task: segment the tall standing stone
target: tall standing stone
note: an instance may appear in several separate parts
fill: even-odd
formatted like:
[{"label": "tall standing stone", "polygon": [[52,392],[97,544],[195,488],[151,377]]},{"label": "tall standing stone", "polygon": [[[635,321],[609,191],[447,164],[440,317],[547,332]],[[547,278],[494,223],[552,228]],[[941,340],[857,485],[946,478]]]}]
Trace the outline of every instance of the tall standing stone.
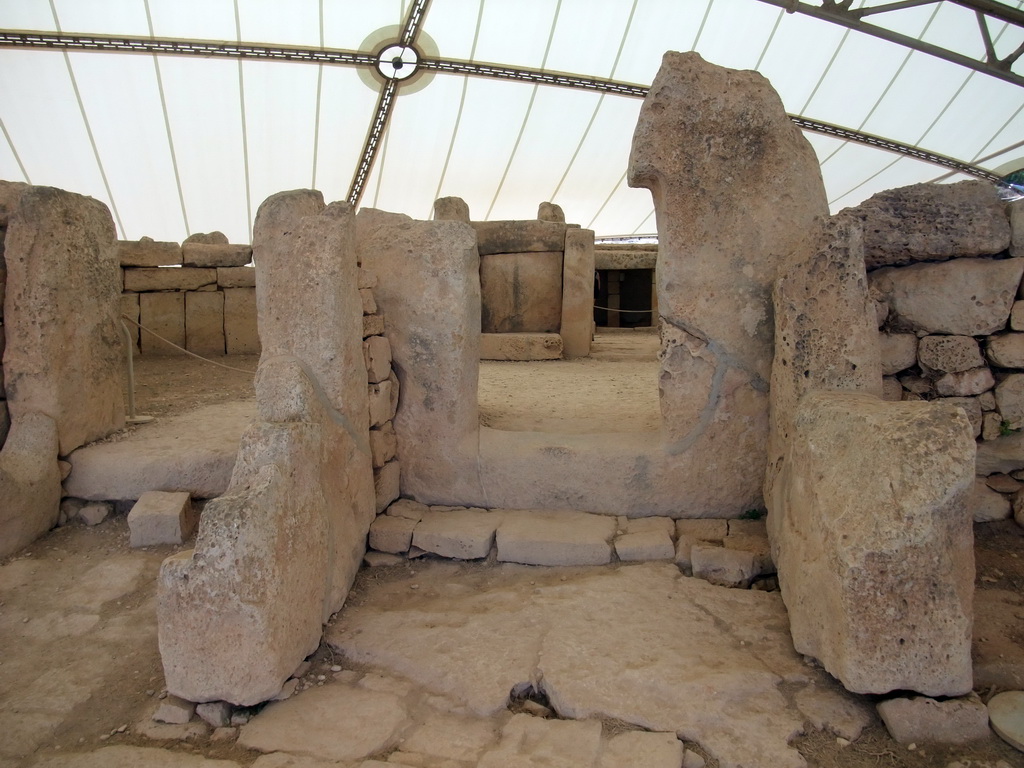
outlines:
[{"label": "tall standing stone", "polygon": [[563,342],[563,355],[569,359],[589,356],[593,337],[594,293],[594,234],[592,230],[571,228],[566,231],[565,249],[563,258],[562,299],[560,332]]},{"label": "tall standing stone", "polygon": [[368,401],[362,351],[362,313],[354,237],[354,217],[348,204],[336,203],[324,208],[318,193],[303,190],[272,195],[260,208],[255,226],[254,249],[263,351],[256,381],[258,419],[243,436],[228,492],[205,508],[195,549],[170,558],[162,565],[158,589],[159,642],[169,692],[194,701],[222,700],[248,706],[273,697],[303,658],[318,646],[323,622],[342,605],[363,556],[368,529],[374,515],[373,481],[368,438]]},{"label": "tall standing stone", "polygon": [[45,413],[56,423],[61,456],[86,443],[104,437],[124,425],[124,409],[120,378],[123,370],[122,333],[119,323],[121,280],[113,222],[105,205],[91,198],[49,187],[29,187],[9,223],[3,252],[8,271],[4,315],[6,338],[3,367],[12,421],[29,412]]},{"label": "tall standing stone", "polygon": [[724,464],[738,459],[755,475],[764,465],[767,434],[767,390],[773,351],[771,290],[783,258],[806,249],[814,218],[828,214],[818,161],[810,145],[788,118],[782,103],[766,78],[755,72],[730,70],[706,63],[698,54],[668,52],[646,98],[633,139],[628,178],[631,186],[651,189],[659,231],[658,295],[663,328],[660,385],[663,421],[675,451],[683,451],[723,427],[739,401],[757,399],[761,417],[751,420],[749,438],[717,446]]}]

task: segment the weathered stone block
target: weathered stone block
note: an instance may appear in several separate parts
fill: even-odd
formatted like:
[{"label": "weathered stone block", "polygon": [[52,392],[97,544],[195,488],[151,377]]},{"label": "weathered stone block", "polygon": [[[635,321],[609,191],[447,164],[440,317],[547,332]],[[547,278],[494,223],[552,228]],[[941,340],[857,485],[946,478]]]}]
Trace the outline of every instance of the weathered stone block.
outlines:
[{"label": "weathered stone block", "polygon": [[623,534],[617,537],[614,542],[615,553],[621,561],[626,562],[661,560],[672,560],[675,555],[675,547],[671,535],[663,531],[650,530]]},{"label": "weathered stone block", "polygon": [[1014,374],[1007,375],[995,388],[995,395],[998,409],[1004,421],[1008,422],[1011,428],[1017,428],[1024,425],[1024,374]]},{"label": "weathered stone block", "polygon": [[187,242],[182,245],[182,263],[187,267],[210,268],[223,268],[242,267],[250,263],[252,259],[252,248],[247,245],[221,244],[214,244]]},{"label": "weathered stone block", "polygon": [[989,522],[1007,519],[1012,516],[1012,503],[1005,495],[990,489],[983,478],[975,478],[970,494],[967,500],[967,510],[971,515],[974,522],[978,523]]},{"label": "weathered stone block", "polygon": [[397,437],[392,422],[388,421],[379,427],[371,429],[369,433],[370,448],[373,467],[380,468],[391,459],[395,457],[397,450]]},{"label": "weathered stone block", "polygon": [[694,539],[706,541],[720,541],[728,534],[728,521],[723,519],[680,519],[676,521],[676,536],[688,536]]},{"label": "weathered stone block", "polygon": [[973,482],[975,445],[967,419],[958,408],[939,403],[885,403],[863,394],[812,392],[804,396],[793,423],[794,431],[777,487],[785,502],[770,509],[773,553],[797,651],[816,658],[851,691],[876,694],[904,688],[931,695],[961,696],[972,688],[970,653],[974,564],[971,518],[965,511],[966,496]]},{"label": "weathered stone block", "polygon": [[484,558],[488,555],[494,542],[496,529],[502,520],[502,513],[471,508],[451,511],[431,511],[425,515],[416,527],[412,542],[414,546],[443,557],[468,560]]},{"label": "weathered stone block", "polygon": [[988,412],[983,415],[981,436],[983,440],[988,441],[994,440],[1000,437],[1002,432],[1002,420],[1001,415],[995,412]]},{"label": "weathered stone block", "polygon": [[964,698],[941,701],[926,697],[892,698],[879,703],[876,708],[890,734],[900,744],[920,743],[965,744],[990,737],[987,708],[976,695]]},{"label": "weathered stone block", "polygon": [[[257,420],[243,436],[228,493],[206,506],[195,549],[164,561],[158,584],[159,643],[169,692],[194,700],[251,705],[274,697],[301,661],[318,646],[324,621],[341,606],[363,558],[368,530],[374,516],[373,478],[367,441],[368,423],[360,333],[362,312],[358,293],[353,214],[346,203],[324,207],[320,194],[301,189],[272,196],[260,208],[255,224],[254,247],[264,353],[256,378]],[[323,307],[333,319],[328,331],[307,310],[309,306]]]},{"label": "weathered stone block", "polygon": [[229,241],[226,235],[219,231],[214,231],[207,233],[194,233],[188,236],[182,243],[182,245],[193,244],[227,245]]},{"label": "weathered stone block", "polygon": [[652,245],[641,244],[619,245],[595,244],[595,270],[656,269],[658,250],[656,244]]},{"label": "weathered stone block", "polygon": [[130,534],[130,543],[133,548],[165,544],[180,544],[193,533],[198,522],[198,518],[187,492],[169,492],[151,491],[143,494],[129,512],[128,519]]},{"label": "weathered stone block", "polygon": [[990,370],[986,366],[965,371],[945,374],[934,382],[935,391],[942,397],[965,397],[978,395],[992,388],[995,384],[995,380]]},{"label": "weathered stone block", "polygon": [[668,517],[656,516],[651,517],[635,518],[627,518],[623,520],[619,520],[619,528],[626,533],[639,533],[651,531],[662,532],[669,536],[669,538],[674,539],[676,535],[676,521]]},{"label": "weathered stone block", "polygon": [[217,283],[220,288],[227,288],[255,287],[256,279],[256,272],[255,267],[243,266],[238,267],[221,267],[217,269]]},{"label": "weathered stone block", "polygon": [[915,334],[883,333],[880,337],[880,352],[883,375],[893,375],[913,366],[917,362],[918,344],[918,339]]},{"label": "weathered stone block", "polygon": [[363,348],[364,360],[369,383],[379,383],[388,379],[391,373],[391,366],[392,358],[390,344],[385,336],[372,336],[363,341]]},{"label": "weathered stone block", "polygon": [[153,292],[140,294],[140,305],[141,325],[153,333],[142,330],[140,339],[142,354],[178,355],[183,353],[154,334],[183,348],[186,344],[185,323],[185,294],[181,292]]},{"label": "weathered stone block", "polygon": [[539,204],[537,218],[540,221],[554,222],[564,224],[566,221],[564,212],[560,205],[550,202],[543,202]]},{"label": "weathered stone block", "polygon": [[373,315],[377,313],[378,309],[373,293],[372,289],[360,289],[360,297],[362,302],[363,312],[364,315]]},{"label": "weathered stone block", "polygon": [[483,333],[551,333],[559,331],[562,312],[563,243],[556,251],[525,253],[496,253],[481,257],[480,276],[482,306],[481,313]]},{"label": "weathered stone block", "polygon": [[224,322],[224,293],[219,291],[205,292],[190,291],[185,294],[185,325],[186,349],[199,355],[222,355],[226,352]]},{"label": "weathered stone block", "polygon": [[417,525],[417,521],[396,515],[378,515],[369,528],[369,546],[378,551],[398,554],[407,552],[412,541],[413,532]]},{"label": "weathered stone block", "polygon": [[573,228],[566,231],[565,246],[563,262],[561,319],[559,328],[565,357],[572,359],[589,355],[593,335],[594,299],[594,231]]},{"label": "weathered stone block", "polygon": [[153,291],[177,291],[196,290],[204,286],[217,284],[217,269],[182,268],[137,268],[124,270],[124,290],[140,292]]},{"label": "weathered stone block", "polygon": [[728,549],[724,547],[706,546],[697,544],[691,547],[690,557],[693,576],[719,586],[746,588],[759,571],[756,567],[753,553],[744,550]]},{"label": "weathered stone block", "polygon": [[534,565],[601,565],[610,562],[612,549],[611,540],[614,535],[616,526],[614,518],[566,510],[524,510],[520,511],[506,511],[496,533],[497,559],[503,562],[515,562]]},{"label": "weathered stone block", "polygon": [[117,241],[117,255],[119,264],[123,267],[147,267],[176,266],[182,264],[182,250],[178,243],[172,242],[158,242],[148,238],[137,241],[129,241],[121,240]]},{"label": "weathered stone block", "polygon": [[386,513],[390,515],[394,515],[403,517],[419,522],[430,509],[427,505],[408,499],[403,498],[396,501],[390,505]]},{"label": "weathered stone block", "polygon": [[972,428],[974,437],[978,437],[981,432],[983,424],[983,418],[981,405],[976,397],[950,397],[944,399],[944,402],[957,406],[965,413]]},{"label": "weathered stone block", "polygon": [[229,288],[224,290],[224,324],[226,354],[258,354],[261,350],[260,338],[258,330],[256,292],[255,288]]},{"label": "weathered stone block", "polygon": [[398,460],[391,460],[379,469],[373,472],[373,481],[376,504],[376,513],[380,515],[394,501],[400,496],[400,466]]},{"label": "weathered stone block", "polygon": [[558,223],[534,220],[506,220],[501,221],[471,222],[477,237],[477,250],[481,257],[493,254],[503,254],[554,251],[562,251],[567,227],[564,223]]},{"label": "weathered stone block", "polygon": [[480,360],[527,361],[561,359],[563,351],[563,339],[559,333],[484,333],[480,335]]},{"label": "weathered stone block", "polygon": [[119,318],[121,288],[113,222],[105,205],[91,198],[48,187],[31,187],[20,196],[20,204],[10,220],[3,246],[8,280],[4,300],[4,331],[3,376],[12,421],[29,412],[47,413],[57,425],[61,456],[86,443],[101,438],[124,426],[122,383],[124,364],[124,337]]},{"label": "weathered stone block", "polygon": [[1009,325],[1012,330],[1017,331],[1024,331],[1024,301],[1017,301],[1012,305]]},{"label": "weathered stone block", "polygon": [[870,269],[891,265],[902,265],[918,261],[933,261],[968,256],[995,255],[1006,249],[1010,243],[1010,229],[1005,206],[991,183],[974,180],[950,184],[917,184],[878,193],[856,207],[841,212],[840,216],[861,222],[865,235],[866,267]]},{"label": "weathered stone block", "polygon": [[112,511],[112,505],[104,502],[94,502],[83,505],[79,510],[77,516],[84,524],[91,527],[99,524],[105,520]]},{"label": "weathered stone block", "polygon": [[0,558],[5,557],[27,545],[56,524],[60,513],[61,481],[57,460],[58,450],[58,437],[56,424],[48,415],[30,411],[14,418],[0,454],[0,521]]},{"label": "weathered stone block", "polygon": [[924,369],[939,372],[961,372],[980,367],[985,365],[978,343],[975,339],[969,336],[930,335],[921,338],[918,347],[918,358]]},{"label": "weathered stone block", "polygon": [[196,708],[196,704],[173,695],[168,695],[160,704],[153,716],[153,720],[164,723],[173,724],[186,724],[191,720]]},{"label": "weathered stone block", "polygon": [[897,402],[903,399],[903,389],[898,379],[890,376],[883,377],[881,399],[888,401],[893,401]]},{"label": "weathered stone block", "polygon": [[393,418],[394,414],[392,407],[393,395],[392,397],[393,385],[391,379],[374,384],[369,384],[368,389],[368,410],[371,427],[380,427]]},{"label": "weathered stone block", "polygon": [[383,316],[379,314],[369,315],[364,316],[362,321],[363,327],[362,336],[365,338],[375,335],[382,335],[385,331],[385,325]]},{"label": "weathered stone block", "polygon": [[723,541],[723,548],[743,551],[752,555],[754,564],[754,577],[764,574],[776,573],[776,569],[771,556],[771,547],[766,534],[730,533]]},{"label": "weathered stone block", "polygon": [[446,197],[435,200],[433,208],[433,216],[434,220],[450,220],[470,224],[470,214],[468,206],[463,199],[456,197]]},{"label": "weathered stone block", "polygon": [[1024,204],[1019,200],[1009,204],[1009,215],[1011,232],[1009,250],[1010,255],[1014,257],[1024,257]]},{"label": "weathered stone block", "polygon": [[989,259],[962,258],[942,263],[916,264],[904,267],[887,267],[872,272],[869,278],[872,288],[889,303],[898,326],[930,333],[975,336],[992,334],[1005,327],[1024,271],[1024,259],[993,260]]},{"label": "weathered stone block", "polygon": [[987,338],[986,353],[989,360],[993,365],[1006,368],[1024,368],[1024,333],[1006,333]]}]

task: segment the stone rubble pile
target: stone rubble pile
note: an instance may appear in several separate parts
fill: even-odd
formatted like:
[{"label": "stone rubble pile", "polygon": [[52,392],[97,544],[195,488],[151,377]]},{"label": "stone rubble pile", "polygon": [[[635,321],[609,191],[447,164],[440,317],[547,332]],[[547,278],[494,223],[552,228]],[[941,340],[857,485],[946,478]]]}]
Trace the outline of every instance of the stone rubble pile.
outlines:
[{"label": "stone rubble pile", "polygon": [[493,557],[495,561],[544,566],[604,565],[615,562],[672,561],[685,573],[722,586],[744,588],[775,573],[764,520],[685,519],[677,520],[665,517],[626,518],[568,510],[520,510],[472,508],[421,504],[409,499],[398,499],[370,525],[366,562],[371,566],[391,564],[428,555],[457,560],[476,560]]},{"label": "stone rubble pile", "polygon": [[[229,244],[223,233],[193,234],[181,244],[144,238],[138,241],[118,241],[118,255],[122,269],[121,313],[179,346],[199,355],[259,354],[260,346],[256,317],[256,269],[252,265],[252,249],[249,245]],[[142,354],[175,355],[183,353],[128,322],[129,330],[137,351]]]}]

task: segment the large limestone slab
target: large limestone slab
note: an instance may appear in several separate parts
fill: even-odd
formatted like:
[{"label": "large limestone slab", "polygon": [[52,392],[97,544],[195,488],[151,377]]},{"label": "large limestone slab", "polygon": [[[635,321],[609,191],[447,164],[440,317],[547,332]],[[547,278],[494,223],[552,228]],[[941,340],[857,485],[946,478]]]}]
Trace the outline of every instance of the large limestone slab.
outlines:
[{"label": "large limestone slab", "polygon": [[443,557],[461,559],[477,559],[487,557],[494,542],[495,532],[502,520],[502,514],[479,509],[454,509],[450,511],[432,511],[424,515],[413,533],[412,545]]},{"label": "large limestone slab", "polygon": [[258,354],[261,350],[257,321],[256,288],[239,287],[224,289],[224,329],[226,354]]},{"label": "large limestone slab", "polygon": [[148,268],[126,269],[124,275],[124,290],[136,292],[178,290],[176,291],[196,290],[204,286],[213,285],[217,283],[217,270],[212,268],[199,268],[183,267],[181,268]]},{"label": "large limestone slab", "polygon": [[[347,607],[328,632],[328,642],[349,659],[403,675],[481,716],[504,711],[512,686],[529,682],[547,694],[559,716],[581,720],[611,718],[699,743],[725,768],[764,765],[804,768],[803,758],[787,742],[801,731],[805,715],[784,697],[779,687],[784,680],[811,693],[835,687],[826,674],[804,663],[790,646],[785,608],[777,594],[743,590],[728,590],[682,576],[674,566],[649,564],[607,569],[552,569],[505,566],[456,575],[459,565],[432,563],[417,567],[417,573],[391,582],[373,582],[359,605]],[[857,697],[836,691],[835,710],[846,700],[854,707]],[[601,631],[594,632],[594,616],[600,617]]]},{"label": "large limestone slab", "polygon": [[122,267],[144,267],[177,266],[182,264],[182,248],[177,242],[160,242],[144,238],[138,241],[130,241],[118,240],[117,245],[118,260]]},{"label": "large limestone slab", "polygon": [[484,754],[477,768],[505,768],[509,766],[529,766],[556,765],[562,768],[594,768],[601,750],[601,722],[593,720],[575,722],[537,718],[527,714],[516,714],[504,728],[498,745]]},{"label": "large limestone slab", "polygon": [[772,497],[774,483],[792,434],[792,424],[800,399],[811,390],[841,390],[866,392],[878,396],[882,396],[882,372],[881,353],[863,263],[863,245],[860,229],[839,219],[829,219],[816,228],[814,246],[808,254],[794,254],[788,265],[787,273],[777,281],[774,292],[776,352],[771,379],[771,432],[769,446],[769,463],[765,485],[765,498],[772,512],[778,507]]},{"label": "large limestone slab", "polygon": [[480,360],[514,361],[561,360],[564,348],[562,336],[556,333],[481,333],[480,338]]},{"label": "large limestone slab", "polygon": [[863,394],[811,392],[800,402],[777,490],[785,501],[772,507],[769,517],[773,550],[783,596],[789,609],[794,648],[817,659],[851,691],[877,693],[906,688],[929,695],[960,695],[972,689],[970,646],[974,573],[973,534],[965,500],[973,481],[974,443],[968,421],[959,408],[939,403],[886,403]]},{"label": "large limestone slab", "polygon": [[1005,204],[999,197],[995,186],[987,182],[971,180],[952,184],[923,183],[877,193],[856,207],[841,211],[840,217],[860,222],[865,235],[866,265],[868,269],[909,264],[913,262],[999,254],[1010,245],[1010,227]]},{"label": "large limestone slab", "polygon": [[31,411],[14,419],[0,454],[0,558],[4,558],[30,543],[55,525],[58,519],[61,494],[61,477],[57,462],[58,452],[58,437],[56,424],[48,415]]},{"label": "large limestone slab", "polygon": [[269,704],[258,716],[242,727],[237,744],[263,752],[283,752],[331,761],[349,761],[361,759],[382,751],[396,742],[407,716],[405,709],[398,697],[389,693],[367,690],[353,686],[336,684],[308,690],[285,701]]},{"label": "large limestone slab", "polygon": [[234,403],[205,406],[189,413],[158,419],[114,440],[91,444],[76,450],[68,458],[73,470],[64,483],[69,496],[92,500],[134,500],[151,490],[188,492],[193,498],[215,498],[227,490],[236,458],[240,438],[256,413],[255,402],[248,400]]},{"label": "large limestone slab", "polygon": [[559,331],[562,312],[562,286],[563,256],[561,248],[556,252],[498,253],[482,256],[480,266],[482,332],[487,333],[551,333]]},{"label": "large limestone slab", "polygon": [[123,333],[118,320],[121,284],[113,222],[105,206],[94,199],[48,187],[31,187],[21,196],[19,207],[10,221],[4,243],[7,278],[4,312],[6,346],[3,355],[3,374],[12,422],[31,411],[47,414],[57,425],[60,452],[63,456],[87,442],[103,437],[124,426],[124,409],[121,389]]},{"label": "large limestone slab", "polygon": [[898,325],[911,330],[922,330],[930,333],[974,336],[990,334],[1005,328],[1024,270],[1024,258],[999,260],[966,258],[940,263],[914,264],[904,267],[887,267],[872,272],[870,279],[872,291],[888,303]]},{"label": "large limestone slab", "polygon": [[185,294],[181,292],[153,292],[139,294],[141,323],[140,336],[141,350],[143,354],[175,355],[183,354],[179,348],[185,348],[186,343],[185,320]]},{"label": "large limestone slab", "polygon": [[563,294],[560,327],[564,353],[568,359],[589,356],[593,336],[594,278],[594,231],[573,228],[566,231],[562,282]]},{"label": "large limestone slab", "polygon": [[612,550],[611,540],[615,533],[616,523],[614,518],[569,510],[510,510],[505,512],[496,534],[497,556],[499,561],[548,566],[571,565],[601,565],[610,562]]},{"label": "large limestone slab", "polygon": [[40,768],[137,768],[142,765],[151,768],[239,768],[239,763],[233,760],[211,759],[198,755],[172,751],[162,748],[139,747],[118,745],[103,747],[93,752],[48,756],[33,763]]},{"label": "large limestone slab", "polygon": [[224,355],[226,350],[225,343],[224,293],[217,291],[190,291],[185,294],[185,325],[186,347],[189,351],[202,355]]},{"label": "large limestone slab", "polygon": [[476,233],[478,253],[482,256],[491,254],[562,251],[567,226],[563,223],[534,220],[506,220],[502,221],[471,222]]},{"label": "large limestone slab", "polygon": [[[405,216],[364,208],[357,214],[358,242],[362,267],[390,278],[380,283],[375,292],[377,303],[388,319],[387,332],[400,381],[402,406],[394,420],[402,466],[402,494],[426,502],[481,503],[479,481],[464,471],[463,446],[474,443],[479,424],[476,394],[479,365],[480,313],[479,263],[473,227],[454,221],[420,222]],[[438,497],[436,488],[444,486],[453,498]],[[447,307],[441,323],[438,306]]]},{"label": "large limestone slab", "polygon": [[245,245],[218,243],[209,243],[187,242],[182,245],[182,261],[186,267],[209,268],[232,268],[243,267],[252,261],[252,247]]},{"label": "large limestone slab", "polygon": [[[302,190],[268,197],[256,218],[254,245],[263,355],[256,379],[258,419],[244,435],[228,492],[205,508],[195,549],[164,561],[158,584],[159,641],[168,691],[194,701],[224,700],[244,706],[274,697],[300,661],[318,646],[323,621],[341,606],[364,554],[367,531],[374,515],[373,479],[368,442],[368,405],[362,351],[362,307],[359,295],[352,209],[344,203],[324,207],[318,193]],[[327,329],[309,306],[321,307],[332,319]]]}]

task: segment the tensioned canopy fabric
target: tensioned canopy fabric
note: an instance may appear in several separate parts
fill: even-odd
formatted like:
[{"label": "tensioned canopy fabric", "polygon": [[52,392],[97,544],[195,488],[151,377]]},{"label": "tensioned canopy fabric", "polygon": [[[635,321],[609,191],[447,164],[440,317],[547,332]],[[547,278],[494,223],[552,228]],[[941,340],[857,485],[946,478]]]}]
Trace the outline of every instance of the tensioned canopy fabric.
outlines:
[{"label": "tensioned canopy fabric", "polygon": [[1024,166],[1024,0],[380,0],[0,0],[0,178],[57,186],[94,196],[110,206],[122,238],[182,239],[191,233],[221,230],[234,242],[248,242],[255,209],[268,194],[312,186],[335,198],[429,219],[434,198],[452,195],[466,199],[474,219],[532,218],[540,201],[556,201],[574,221],[603,236],[652,234],[656,230],[650,193],[626,187],[625,175],[632,133],[644,95],[666,50],[695,50],[714,64],[759,71],[768,77],[817,152],[832,210],[852,205],[880,190],[922,181],[1001,175]]}]

